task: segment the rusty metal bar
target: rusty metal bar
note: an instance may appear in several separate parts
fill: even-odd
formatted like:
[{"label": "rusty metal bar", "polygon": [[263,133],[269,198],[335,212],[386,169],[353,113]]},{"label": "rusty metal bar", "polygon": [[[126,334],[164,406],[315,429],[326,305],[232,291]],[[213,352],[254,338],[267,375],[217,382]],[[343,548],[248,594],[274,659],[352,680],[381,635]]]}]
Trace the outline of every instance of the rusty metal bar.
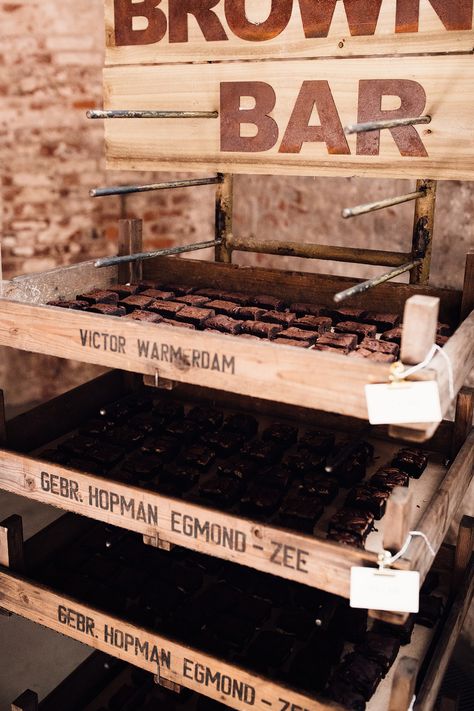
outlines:
[{"label": "rusty metal bar", "polygon": [[421,264],[414,269],[410,275],[410,284],[428,284],[430,273],[432,253],[432,244],[434,228],[437,186],[436,180],[419,180],[417,183],[417,190],[422,190],[425,194],[415,202],[414,226],[413,230],[412,253],[414,258],[420,257],[422,259]]},{"label": "rusty metal bar", "polygon": [[390,119],[385,119],[362,123],[351,124],[345,127],[345,133],[350,134],[381,130],[413,125],[424,124],[429,124],[432,119],[429,115],[410,118]]},{"label": "rusty metal bar", "polygon": [[404,264],[412,257],[411,253],[403,253],[326,245],[310,244],[275,240],[261,241],[251,236],[246,238],[232,236],[228,241],[228,247],[233,251],[239,251],[316,259],[365,264],[377,266],[399,267]]},{"label": "rusty metal bar", "polygon": [[423,262],[421,258],[403,265],[398,268],[373,279],[363,282],[338,293],[333,298],[334,302],[339,303],[351,297],[358,295],[367,291],[408,271],[410,271]]},{"label": "rusty metal bar", "polygon": [[216,248],[215,255],[215,260],[224,263],[231,263],[232,259],[232,249],[229,245],[232,238],[233,222],[233,174],[218,174],[221,180],[216,191],[215,220],[215,234],[216,240],[222,243]]},{"label": "rusty metal bar", "polygon": [[214,119],[219,117],[218,111],[190,111],[168,110],[90,110],[86,112],[87,118],[92,119]]},{"label": "rusty metal bar", "polygon": [[172,189],[192,187],[218,184],[223,181],[219,176],[208,178],[181,180],[159,183],[144,185],[113,186],[111,187],[91,189],[89,194],[92,198],[112,196],[116,196]]},{"label": "rusty metal bar", "polygon": [[347,208],[341,211],[342,217],[346,219],[354,217],[408,202],[425,196],[427,194],[422,190],[416,190],[418,191],[403,195],[360,205],[353,208]]},{"label": "rusty metal bar", "polygon": [[146,252],[120,256],[102,258],[96,261],[94,266],[97,268],[107,267],[151,259],[158,257],[169,256],[191,252],[219,246],[220,240],[212,240],[210,241],[188,245],[169,248],[165,248],[151,252]]}]

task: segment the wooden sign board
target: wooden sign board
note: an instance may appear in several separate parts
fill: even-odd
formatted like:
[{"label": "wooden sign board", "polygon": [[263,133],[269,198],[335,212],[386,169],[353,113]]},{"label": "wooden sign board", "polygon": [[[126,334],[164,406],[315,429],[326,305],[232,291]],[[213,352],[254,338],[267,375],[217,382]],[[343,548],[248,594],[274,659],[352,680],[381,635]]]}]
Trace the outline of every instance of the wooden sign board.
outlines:
[{"label": "wooden sign board", "polygon": [[469,52],[473,50],[473,0],[106,0],[106,64],[114,65],[246,59],[322,57],[340,57],[424,53]]},{"label": "wooden sign board", "polygon": [[[421,176],[434,179],[474,179],[474,56],[461,54],[448,56],[310,60],[146,66],[109,67],[105,69],[105,108],[219,111],[217,119],[111,120],[106,122],[107,166],[111,169],[164,170],[214,170],[241,173],[350,176],[354,175],[415,178]],[[419,116],[426,114],[432,117],[431,124],[346,136],[343,127],[358,121]]]}]

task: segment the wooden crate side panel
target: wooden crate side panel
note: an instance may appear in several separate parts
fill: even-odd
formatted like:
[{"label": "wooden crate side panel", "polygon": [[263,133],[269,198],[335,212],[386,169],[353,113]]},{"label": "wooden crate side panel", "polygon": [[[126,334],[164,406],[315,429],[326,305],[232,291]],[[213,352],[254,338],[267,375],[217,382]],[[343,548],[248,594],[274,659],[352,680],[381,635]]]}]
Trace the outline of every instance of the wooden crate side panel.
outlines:
[{"label": "wooden crate side panel", "polygon": [[[106,40],[106,63],[110,65],[119,64],[152,64],[174,62],[316,57],[350,57],[356,55],[456,52],[472,51],[472,6],[469,1],[462,3],[451,0],[436,3],[439,15],[428,0],[408,2],[408,11],[401,13],[395,0],[384,0],[380,3],[359,4],[359,10],[351,9],[350,4],[327,0],[318,2],[320,12],[308,12],[303,23],[300,8],[312,4],[290,0],[275,3],[275,13],[269,14],[269,4],[256,0],[246,0],[245,7],[248,20],[262,23],[259,27],[246,22],[235,6],[242,6],[241,2],[234,4],[233,11],[226,16],[224,0],[217,1],[209,13],[204,13],[201,25],[192,17],[187,23],[180,13],[177,18],[169,16],[169,0],[162,0],[159,8],[149,12],[137,8],[137,14],[147,14],[152,22],[147,36],[129,31],[133,25],[129,15],[114,13],[114,5],[130,8],[130,0],[105,0]],[[137,29],[146,28],[146,19],[135,20]],[[419,24],[411,27],[416,16],[419,5]],[[323,36],[305,36],[315,34],[315,19],[319,21],[316,31]],[[253,41],[241,37],[250,35],[257,38]],[[347,13],[344,8],[345,4],[350,7]]]},{"label": "wooden crate side panel", "polygon": [[[297,707],[313,711],[344,711],[336,704],[310,698],[263,678],[198,651],[187,647],[102,612],[42,586],[3,570],[0,574],[0,600],[2,607],[12,612],[116,657],[158,675],[162,679],[176,683],[225,703],[233,708],[245,710],[251,705],[257,708],[263,708],[266,700],[270,708],[281,709],[284,701]],[[226,693],[227,677],[230,681],[230,694]],[[210,675],[216,679],[213,683],[209,681]]]},{"label": "wooden crate side panel", "polygon": [[[474,149],[471,135],[474,118],[473,56],[452,56],[391,58],[314,61],[287,61],[255,63],[109,67],[104,70],[104,97],[106,108],[220,111],[219,119],[111,120],[106,122],[106,153],[109,168],[143,170],[217,170],[221,172],[302,175],[343,175],[443,179],[474,179]],[[430,126],[408,127],[398,147],[390,131],[381,131],[379,149],[368,134],[345,136],[343,127],[361,120],[374,118],[374,106],[381,104],[376,91],[384,92],[383,105],[391,110],[401,105],[398,98],[394,104],[393,94],[402,93],[404,106],[410,105],[410,113],[432,115]],[[310,116],[315,101],[325,117],[323,129],[316,136]],[[250,96],[258,107],[254,110],[239,112],[240,98]],[[257,123],[250,134],[239,122]]]}]

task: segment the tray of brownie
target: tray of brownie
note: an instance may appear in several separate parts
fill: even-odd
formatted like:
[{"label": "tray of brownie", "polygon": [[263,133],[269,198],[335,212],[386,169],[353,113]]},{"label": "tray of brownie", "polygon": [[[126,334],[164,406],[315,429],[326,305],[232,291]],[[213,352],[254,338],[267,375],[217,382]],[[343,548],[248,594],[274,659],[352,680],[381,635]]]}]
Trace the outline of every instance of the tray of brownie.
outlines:
[{"label": "tray of brownie", "polygon": [[[427,662],[435,652],[434,642],[454,604],[449,595],[451,575],[441,556],[425,580],[421,593],[419,614],[411,615],[402,626],[368,619],[366,611],[351,609],[346,600],[291,581],[286,581],[178,547],[167,553],[144,546],[138,535],[67,514],[38,534],[41,545],[32,540],[25,545],[26,575],[20,576],[4,568],[0,573],[3,607],[155,674],[157,683],[182,692],[178,697],[152,687],[150,678],[133,671],[125,682],[122,670],[109,703],[101,695],[101,708],[130,710],[138,697],[145,708],[159,701],[162,708],[194,710],[220,708],[303,708],[312,711],[341,708],[356,710],[388,708],[395,669],[403,656]],[[465,600],[457,615],[465,614],[469,600]],[[67,535],[68,525],[74,525],[73,535]],[[202,693],[208,701],[190,692]]]},{"label": "tray of brownie", "polygon": [[[336,307],[332,297],[341,288],[355,281],[340,277],[241,267],[226,264],[171,258],[160,258],[144,263],[144,278],[133,284],[119,284],[117,268],[97,269],[90,263],[55,270],[45,274],[20,277],[5,283],[0,305],[0,343],[19,348],[124,369],[175,382],[185,382],[366,419],[365,384],[389,382],[392,364],[399,358],[403,332],[403,315],[406,302],[413,295],[435,296],[441,299],[436,341],[450,361],[453,378],[450,382],[445,358],[437,354],[426,370],[411,377],[437,380],[444,414],[448,411],[454,389],[457,393],[472,365],[471,319],[461,320],[470,314],[468,292],[394,283],[381,285],[369,294],[357,296],[348,306]],[[404,432],[407,436],[421,441],[432,435],[436,426],[424,424]]]},{"label": "tray of brownie", "polygon": [[[0,488],[141,533],[149,543],[162,548],[180,545],[348,597],[351,565],[375,563],[382,549],[402,547],[407,531],[416,527],[426,531],[435,547],[441,544],[452,517],[471,481],[474,455],[472,434],[458,441],[455,458],[450,444],[459,424],[443,423],[440,437],[424,450],[390,441],[377,427],[360,433],[347,418],[284,406],[214,391],[212,401],[189,385],[168,393],[141,386],[117,400],[117,392],[124,387],[124,374],[112,373],[77,389],[40,408],[7,423],[8,449],[0,450]],[[420,570],[422,581],[432,560],[406,556],[399,565]],[[441,522],[438,515],[446,490],[450,491],[450,506]],[[400,491],[408,493],[402,509],[393,502]],[[44,412],[55,412],[48,426]],[[405,529],[399,523],[406,516]]]}]

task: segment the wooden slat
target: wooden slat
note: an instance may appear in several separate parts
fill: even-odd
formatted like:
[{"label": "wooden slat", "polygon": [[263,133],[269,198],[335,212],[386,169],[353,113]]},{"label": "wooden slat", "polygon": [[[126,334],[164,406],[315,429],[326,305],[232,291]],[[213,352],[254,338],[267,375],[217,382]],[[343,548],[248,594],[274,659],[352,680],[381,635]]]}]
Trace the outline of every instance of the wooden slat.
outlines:
[{"label": "wooden slat", "polygon": [[[220,111],[218,119],[137,120],[106,120],[106,155],[108,168],[126,170],[175,170],[296,175],[359,176],[470,180],[474,178],[474,148],[471,140],[474,111],[472,76],[473,56],[457,56],[399,57],[395,66],[392,58],[313,61],[285,61],[182,65],[108,67],[104,71],[104,93],[106,109],[146,109]],[[343,127],[365,117],[375,118],[369,102],[378,106],[381,99],[358,94],[372,86],[361,81],[386,82],[385,94],[391,95],[409,90],[415,116],[432,115],[431,126],[405,129],[406,147],[398,147],[390,131],[382,131],[379,154],[372,148],[363,149],[364,134],[344,136]],[[309,118],[314,104],[312,95],[304,108],[297,102],[304,82],[314,82],[316,77],[321,92],[331,90],[331,97],[319,99],[320,108],[330,113],[325,129],[331,137],[329,146],[318,137],[307,139]],[[235,117],[241,95],[245,97],[257,91],[259,143],[244,144],[240,139],[238,120],[250,124],[255,112]],[[230,118],[231,102],[226,92],[237,92],[234,113]],[[293,113],[298,125],[290,136],[288,129]],[[247,82],[259,82],[253,89],[241,84]],[[315,85],[306,84],[306,90],[315,92]]]},{"label": "wooden slat", "polygon": [[461,519],[455,552],[455,561],[453,575],[453,590],[457,592],[461,584],[473,553],[474,543],[474,518],[466,515]]},{"label": "wooden slat", "polygon": [[411,490],[405,487],[396,487],[393,491],[387,503],[386,517],[384,529],[384,549],[396,553],[401,549],[407,538],[413,519],[413,499]]},{"label": "wooden slat", "polygon": [[24,559],[23,536],[23,528],[21,516],[13,515],[0,523],[0,565],[6,566],[19,572],[23,572],[25,563]]},{"label": "wooden slat", "polygon": [[[141,668],[154,673],[159,670],[159,677],[226,703],[232,708],[246,710],[250,702],[225,695],[210,683],[206,685],[199,673],[209,669],[212,675],[228,676],[238,684],[242,684],[248,699],[253,698],[253,707],[263,708],[262,698],[275,709],[283,706],[283,700],[309,711],[344,711],[337,704],[308,697],[228,663],[222,662],[211,656],[172,641],[157,634],[104,613],[64,595],[60,595],[43,586],[6,571],[0,571],[0,602],[8,610]],[[83,619],[83,632],[78,619]]]},{"label": "wooden slat", "polygon": [[465,387],[459,391],[456,403],[456,409],[454,426],[452,438],[451,453],[451,458],[455,458],[473,426],[474,402],[474,389]]},{"label": "wooden slat", "polygon": [[439,298],[418,295],[409,298],[405,305],[401,349],[401,359],[404,364],[413,365],[421,363],[429,353],[435,341],[439,310]]},{"label": "wooden slat", "polygon": [[0,446],[6,446],[7,439],[6,420],[5,402],[4,395],[4,391],[0,389]]},{"label": "wooden slat", "polygon": [[[122,41],[121,34],[115,35],[115,26],[125,32],[130,29],[130,18],[114,13],[114,7],[133,7],[129,1],[105,0],[106,22],[106,64],[153,64],[163,62],[215,61],[219,60],[318,57],[347,57],[363,55],[384,55],[472,51],[471,20],[468,10],[456,15],[454,6],[459,8],[461,3],[445,0],[435,3],[440,15],[427,0],[421,0],[418,24],[418,2],[408,3],[409,12],[396,14],[398,4],[393,0],[365,4],[334,2],[319,2],[323,7],[316,16],[320,23],[316,37],[307,36],[315,33],[307,23],[305,33],[299,9],[299,3],[292,0],[275,4],[275,15],[269,15],[269,4],[257,0],[235,3],[229,23],[222,0],[207,5],[212,7],[212,12],[204,13],[203,28],[192,18],[188,21],[171,21],[171,31],[174,38],[176,31],[188,27],[188,34],[184,41],[170,42],[170,28],[167,22],[169,0],[162,0],[159,10],[154,12],[158,28],[164,27],[166,31],[147,39],[148,44],[139,36],[135,39],[132,35]],[[243,4],[251,21],[264,23],[261,30],[261,41],[246,40],[239,36],[248,24],[241,21],[236,24],[237,33],[233,31],[236,9]],[[221,40],[207,40],[203,32],[217,29]],[[146,19],[135,26],[141,29],[146,27]],[[252,36],[258,33],[258,25],[252,25]],[[274,29],[269,36],[269,18]],[[143,9],[138,7],[137,14],[142,15]],[[347,3],[349,10],[347,15],[344,7]]]},{"label": "wooden slat", "polygon": [[419,664],[418,660],[408,657],[402,657],[398,663],[393,681],[389,707],[387,711],[407,711],[410,707],[414,693]]},{"label": "wooden slat", "polygon": [[466,256],[466,262],[461,310],[461,319],[465,319],[474,309],[474,251],[470,250]]}]

